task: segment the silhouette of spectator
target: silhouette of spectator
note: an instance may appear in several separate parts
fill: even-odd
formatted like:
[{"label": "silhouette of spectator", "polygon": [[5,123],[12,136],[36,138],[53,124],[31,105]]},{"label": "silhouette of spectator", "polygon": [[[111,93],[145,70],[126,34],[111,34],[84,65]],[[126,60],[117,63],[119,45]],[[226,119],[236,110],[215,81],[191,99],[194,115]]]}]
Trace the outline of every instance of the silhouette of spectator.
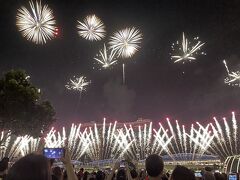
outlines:
[{"label": "silhouette of spectator", "polygon": [[5,180],[7,175],[8,166],[9,160],[9,158],[5,157],[0,161],[0,179]]},{"label": "silhouette of spectator", "polygon": [[[63,178],[63,173],[60,167],[54,167],[52,170],[54,177],[56,177],[57,180],[62,180]],[[53,177],[52,180],[54,180]]]},{"label": "silhouette of spectator", "polygon": [[151,180],[161,179],[161,176],[164,168],[164,164],[162,159],[159,155],[155,154],[153,154],[148,156],[145,163],[146,169],[148,175],[148,179]]},{"label": "silhouette of spectator", "polygon": [[170,180],[195,180],[195,176],[193,172],[194,171],[189,170],[189,169],[183,166],[177,165],[173,171],[171,175]]},{"label": "silhouette of spectator", "polygon": [[81,180],[83,177],[84,173],[84,169],[82,167],[77,174],[78,180]]},{"label": "silhouette of spectator", "polygon": [[7,176],[7,180],[51,180],[51,177],[50,164],[47,158],[41,155],[31,154],[28,155],[24,157],[19,160],[11,167]]}]

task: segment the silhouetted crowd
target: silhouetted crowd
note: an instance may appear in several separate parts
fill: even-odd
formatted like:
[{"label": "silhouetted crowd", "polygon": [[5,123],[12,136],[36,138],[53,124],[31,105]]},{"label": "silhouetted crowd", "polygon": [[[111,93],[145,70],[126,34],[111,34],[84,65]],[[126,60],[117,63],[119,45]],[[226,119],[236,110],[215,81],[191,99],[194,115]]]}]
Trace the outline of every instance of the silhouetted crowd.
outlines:
[{"label": "silhouetted crowd", "polygon": [[105,170],[101,170],[90,172],[82,168],[76,173],[74,167],[71,163],[70,155],[68,151],[66,151],[65,156],[61,160],[64,165],[64,169],[54,165],[53,160],[48,160],[45,156],[37,154],[29,154],[15,162],[8,170],[9,158],[3,158],[0,164],[0,180],[225,180],[230,179],[227,174],[221,173],[214,173],[210,167],[207,167],[204,169],[195,177],[195,172],[191,170],[186,167],[179,165],[176,166],[171,173],[164,170],[164,163],[162,159],[159,155],[153,154],[148,157],[145,162],[145,169],[138,169],[137,165],[138,164],[128,159],[118,162],[118,161],[113,165],[112,169]]}]

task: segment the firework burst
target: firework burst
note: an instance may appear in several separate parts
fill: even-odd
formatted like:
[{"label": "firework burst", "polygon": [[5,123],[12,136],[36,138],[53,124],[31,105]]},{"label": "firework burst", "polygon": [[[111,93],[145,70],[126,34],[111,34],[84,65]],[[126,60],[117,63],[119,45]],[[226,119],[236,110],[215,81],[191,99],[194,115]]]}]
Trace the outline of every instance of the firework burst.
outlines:
[{"label": "firework burst", "polygon": [[83,21],[83,22],[78,21],[78,25],[77,26],[78,30],[78,34],[82,37],[88,40],[92,41],[96,41],[100,40],[104,38],[106,33],[104,24],[103,23],[97,16],[93,15],[88,15]]},{"label": "firework burst", "polygon": [[112,36],[111,36],[109,44],[110,44],[110,48],[116,50],[118,55],[124,58],[132,57],[135,53],[140,48],[139,44],[140,44],[142,39],[142,35],[139,30],[134,27],[132,28],[128,28],[118,31]]},{"label": "firework burst", "polygon": [[[115,58],[116,51],[112,49],[112,50],[109,50],[107,49],[105,43],[104,46],[102,50],[100,50],[98,55],[96,55],[98,56],[94,58],[97,62],[101,64],[102,67],[106,69],[107,68],[108,68],[113,65],[117,62],[116,57]],[[108,52],[110,51],[110,53]]]},{"label": "firework burst", "polygon": [[90,81],[87,81],[86,78],[87,77],[81,76],[78,78],[77,79],[74,75],[73,80],[71,79],[69,80],[71,81],[66,84],[68,85],[65,85],[66,88],[70,90],[75,90],[80,92],[81,94],[84,91],[86,91],[86,87],[90,84]]},{"label": "firework burst", "polygon": [[223,62],[225,66],[226,70],[228,74],[228,75],[224,80],[225,84],[227,84],[233,86],[239,86],[240,88],[240,71],[232,72],[230,73],[229,69],[225,60]]},{"label": "firework burst", "polygon": [[199,54],[205,55],[205,53],[201,51],[201,47],[206,43],[201,43],[203,42],[199,41],[199,37],[195,37],[191,43],[187,38],[186,39],[184,32],[183,35],[182,41],[180,44],[178,40],[177,42],[172,44],[172,51],[173,51],[171,55],[171,59],[174,60],[174,63],[180,62],[184,63],[187,61],[192,62],[190,61],[196,60],[196,56]]},{"label": "firework burst", "polygon": [[34,4],[31,0],[29,3],[30,7],[30,9],[28,9],[24,6],[18,9],[17,15],[16,17],[17,21],[16,24],[19,30],[26,39],[33,42],[37,44],[43,44],[47,42],[47,40],[49,40],[53,39],[56,34],[56,25],[55,27],[56,22],[53,15],[52,10],[47,6],[49,5],[43,5],[42,7],[41,1]]}]

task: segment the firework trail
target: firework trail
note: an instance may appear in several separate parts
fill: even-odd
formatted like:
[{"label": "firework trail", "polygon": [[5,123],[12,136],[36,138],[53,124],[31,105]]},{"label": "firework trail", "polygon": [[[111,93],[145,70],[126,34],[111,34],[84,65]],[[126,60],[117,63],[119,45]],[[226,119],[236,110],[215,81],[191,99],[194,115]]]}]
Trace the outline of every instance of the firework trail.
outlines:
[{"label": "firework trail", "polygon": [[227,121],[226,117],[225,119],[224,117],[222,122],[218,122],[217,118],[214,117],[214,124],[211,124],[212,130],[213,128],[213,133],[215,137],[213,141],[212,146],[210,150],[210,152],[212,152],[215,154],[219,155],[221,158],[222,159],[226,159],[227,156],[232,156],[238,154],[239,154],[239,145],[238,138],[237,138],[239,135],[238,126],[238,122],[236,119],[235,113],[233,111],[232,113],[232,117],[231,121]]},{"label": "firework trail", "polygon": [[185,153],[187,153],[187,149],[188,151],[187,146],[187,137],[185,129],[185,128],[184,124],[182,127],[183,131],[183,139],[184,145]]},{"label": "firework trail", "polygon": [[123,132],[119,130],[117,132],[116,126],[117,122],[115,122],[112,128],[112,124],[107,124],[104,119],[104,122],[102,126],[103,127],[98,127],[95,123],[94,125],[94,129],[92,130],[91,126],[89,129],[88,144],[89,142],[89,151],[87,152],[92,160],[96,160],[107,159],[114,157],[118,158],[119,154],[119,152],[123,150],[125,147],[126,142],[125,141],[126,137],[124,136]]},{"label": "firework trail", "polygon": [[235,147],[235,152],[237,152],[237,147],[238,147],[237,143],[238,141],[237,137],[238,133],[238,127],[236,119],[235,114],[236,113],[232,112],[232,120],[234,133],[234,137]]},{"label": "firework trail", "polygon": [[[49,133],[48,133],[44,139],[45,143],[45,147],[48,148],[60,148],[64,146],[64,141],[67,139],[65,134],[65,130],[63,127],[63,135],[60,134],[60,132],[58,132],[52,128]],[[56,134],[57,132],[57,136]]]},{"label": "firework trail", "polygon": [[179,139],[179,143],[181,148],[181,152],[184,152],[183,147],[183,139],[181,130],[177,120],[176,120],[177,134]]},{"label": "firework trail", "polygon": [[174,142],[176,145],[178,153],[179,151],[180,153],[180,148],[177,142],[176,135],[173,129],[172,124],[171,124],[169,119],[167,118],[168,125],[170,129],[171,134],[173,135]]},{"label": "firework trail", "polygon": [[171,141],[173,137],[172,135],[169,139],[167,133],[167,129],[166,131],[162,128],[160,126],[160,129],[158,131],[154,130],[155,134],[154,135],[156,142],[154,142],[154,144],[156,147],[156,148],[154,147],[155,151],[157,154],[161,154],[163,151],[167,153],[169,156],[173,158],[171,153],[168,147],[168,145]]},{"label": "firework trail", "polygon": [[124,136],[126,136],[126,140],[129,141],[125,144],[127,145],[131,143],[131,146],[129,146],[128,151],[128,155],[133,159],[139,160],[140,159],[144,159],[150,154],[151,154],[152,149],[156,148],[157,144],[157,142],[154,143],[156,144],[152,146],[153,135],[152,134],[152,124],[151,122],[148,124],[144,124],[144,126],[143,127],[139,126],[134,130],[132,126],[128,127],[125,124],[124,126],[125,128],[123,132],[124,132]]},{"label": "firework trail", "polygon": [[232,145],[232,141],[230,133],[231,133],[230,130],[229,126],[226,120],[226,118],[223,118],[224,122],[224,124],[226,132],[227,139],[229,143],[230,147],[230,151],[232,155],[233,154],[233,150],[232,147],[233,149]]},{"label": "firework trail", "polygon": [[37,152],[39,148],[40,142],[41,139],[39,138],[34,138],[26,135],[26,136],[21,137],[21,143],[19,145],[20,150],[21,154],[21,156],[24,156],[30,153]]},{"label": "firework trail", "polygon": [[122,67],[122,73],[123,85],[125,84],[125,64],[123,62]]}]

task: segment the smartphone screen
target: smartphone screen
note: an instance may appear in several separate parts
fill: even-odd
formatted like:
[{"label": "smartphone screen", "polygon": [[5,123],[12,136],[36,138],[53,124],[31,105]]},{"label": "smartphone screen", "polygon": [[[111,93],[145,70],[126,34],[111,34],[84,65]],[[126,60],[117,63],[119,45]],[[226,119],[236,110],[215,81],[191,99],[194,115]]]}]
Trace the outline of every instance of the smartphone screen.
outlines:
[{"label": "smartphone screen", "polygon": [[201,172],[195,172],[195,177],[202,177],[202,176]]},{"label": "smartphone screen", "polygon": [[228,179],[229,180],[237,180],[237,174],[229,174]]},{"label": "smartphone screen", "polygon": [[59,159],[63,157],[64,157],[64,149],[62,148],[44,148],[43,153],[44,156],[50,159]]}]

